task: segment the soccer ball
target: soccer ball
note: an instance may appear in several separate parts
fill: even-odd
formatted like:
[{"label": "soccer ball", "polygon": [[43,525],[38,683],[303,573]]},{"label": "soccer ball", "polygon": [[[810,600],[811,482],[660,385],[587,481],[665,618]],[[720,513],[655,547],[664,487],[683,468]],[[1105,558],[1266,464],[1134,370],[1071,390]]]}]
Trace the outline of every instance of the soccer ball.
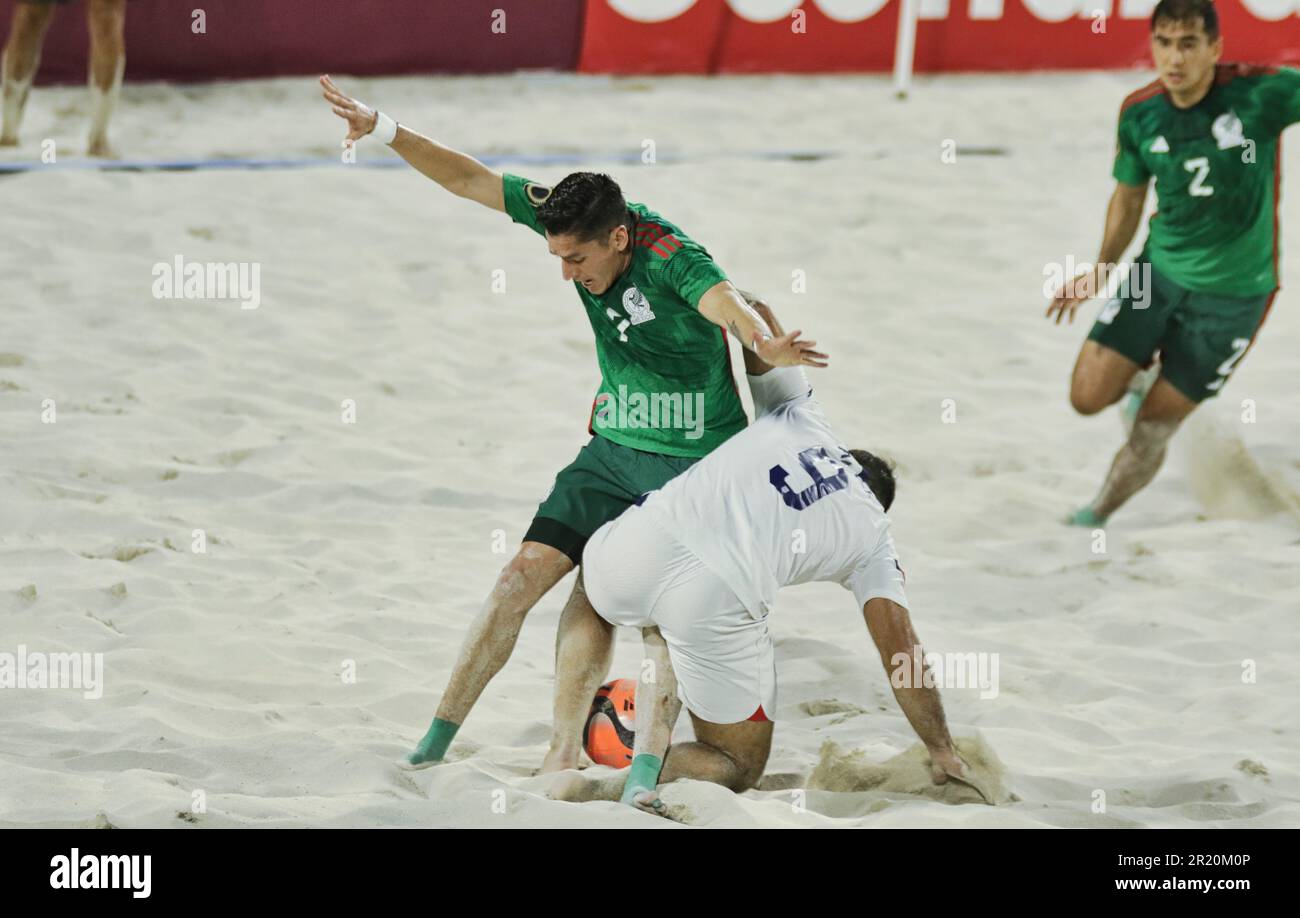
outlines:
[{"label": "soccer ball", "polygon": [[590,759],[597,764],[619,768],[626,767],[632,762],[634,745],[636,681],[631,679],[618,679],[602,686],[596,693],[583,729],[583,745]]}]

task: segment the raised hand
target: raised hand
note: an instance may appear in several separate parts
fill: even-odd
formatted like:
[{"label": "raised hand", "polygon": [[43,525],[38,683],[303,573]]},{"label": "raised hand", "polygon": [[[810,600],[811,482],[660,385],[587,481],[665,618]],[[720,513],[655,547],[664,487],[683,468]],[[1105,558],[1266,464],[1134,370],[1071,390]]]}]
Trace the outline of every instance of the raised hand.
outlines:
[{"label": "raised hand", "polygon": [[319,78],[323,96],[331,105],[333,112],[347,122],[349,130],[346,139],[354,142],[374,130],[377,120],[377,112],[363,103],[342,93],[327,74]]}]

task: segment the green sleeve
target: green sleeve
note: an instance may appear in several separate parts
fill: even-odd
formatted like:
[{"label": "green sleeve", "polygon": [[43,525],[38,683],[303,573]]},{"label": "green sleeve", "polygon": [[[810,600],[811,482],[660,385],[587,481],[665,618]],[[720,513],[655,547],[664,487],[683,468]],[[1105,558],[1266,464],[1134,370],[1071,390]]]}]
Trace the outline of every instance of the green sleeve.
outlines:
[{"label": "green sleeve", "polygon": [[527,226],[540,235],[545,235],[545,229],[537,219],[536,210],[550,195],[551,188],[516,175],[506,174],[503,177],[503,193],[506,212],[514,222]]},{"label": "green sleeve", "polygon": [[662,269],[663,276],[673,291],[693,308],[698,308],[700,299],[713,286],[728,279],[726,275],[703,248],[693,243],[689,243],[669,256]]},{"label": "green sleeve", "polygon": [[1117,151],[1112,175],[1115,179],[1124,184],[1137,186],[1144,185],[1149,181],[1151,174],[1141,159],[1138,142],[1133,135],[1133,121],[1121,115],[1118,126]]},{"label": "green sleeve", "polygon": [[1284,67],[1260,77],[1257,89],[1260,98],[1262,111],[1270,117],[1272,125],[1279,134],[1289,126],[1300,122],[1300,70]]}]

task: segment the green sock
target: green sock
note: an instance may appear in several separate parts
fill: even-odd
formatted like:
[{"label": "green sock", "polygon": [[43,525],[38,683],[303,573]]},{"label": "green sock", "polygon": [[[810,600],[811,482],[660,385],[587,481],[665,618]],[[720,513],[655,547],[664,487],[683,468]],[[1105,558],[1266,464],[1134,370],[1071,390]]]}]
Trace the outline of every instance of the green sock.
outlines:
[{"label": "green sock", "polygon": [[662,760],[657,756],[646,754],[638,754],[633,760],[629,768],[629,772],[620,802],[631,805],[635,794],[655,789],[662,766]]},{"label": "green sock", "polygon": [[1104,526],[1107,518],[1097,515],[1091,506],[1085,506],[1071,514],[1064,520],[1067,524],[1071,525],[1087,527],[1099,527]]},{"label": "green sock", "polygon": [[452,740],[459,729],[459,725],[439,718],[435,718],[426,734],[418,744],[413,752],[408,755],[407,760],[409,764],[416,765],[442,760]]}]

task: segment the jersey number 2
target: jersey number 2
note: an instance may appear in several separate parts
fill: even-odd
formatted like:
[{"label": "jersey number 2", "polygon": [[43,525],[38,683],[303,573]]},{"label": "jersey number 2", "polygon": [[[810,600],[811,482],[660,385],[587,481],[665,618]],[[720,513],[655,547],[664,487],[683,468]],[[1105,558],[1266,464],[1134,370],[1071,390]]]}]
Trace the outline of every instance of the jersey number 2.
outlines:
[{"label": "jersey number 2", "polygon": [[[785,504],[795,510],[803,510],[824,497],[848,486],[848,470],[843,464],[829,455],[825,448],[820,446],[806,449],[799,454],[799,463],[812,480],[812,486],[797,492],[788,483],[789,471],[780,465],[773,466],[769,473],[769,481],[781,494]],[[818,459],[838,470],[828,478],[815,466]]]},{"label": "jersey number 2", "polygon": [[1210,172],[1210,166],[1208,158],[1200,157],[1185,161],[1185,170],[1196,173],[1189,186],[1189,195],[1194,196],[1212,196],[1215,188],[1204,184]]},{"label": "jersey number 2", "polygon": [[1212,391],[1218,391],[1225,383],[1234,370],[1237,363],[1241,360],[1251,343],[1251,339],[1243,338],[1237,338],[1232,341],[1233,353],[1217,368],[1218,378],[1207,384],[1206,389]]}]

